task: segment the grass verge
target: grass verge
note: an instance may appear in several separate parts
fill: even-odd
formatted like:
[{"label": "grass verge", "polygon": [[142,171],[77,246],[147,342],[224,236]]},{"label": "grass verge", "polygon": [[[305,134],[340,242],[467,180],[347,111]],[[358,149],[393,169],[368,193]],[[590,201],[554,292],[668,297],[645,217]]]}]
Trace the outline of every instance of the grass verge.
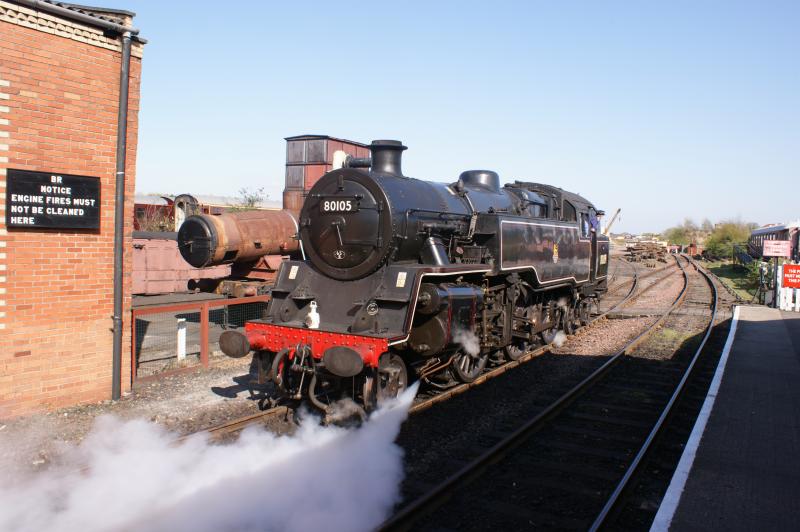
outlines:
[{"label": "grass verge", "polygon": [[711,261],[703,263],[705,267],[720,278],[724,283],[741,297],[744,301],[750,301],[753,297],[758,288],[757,283],[752,282],[748,277],[748,272],[744,267],[734,264],[730,261]]}]

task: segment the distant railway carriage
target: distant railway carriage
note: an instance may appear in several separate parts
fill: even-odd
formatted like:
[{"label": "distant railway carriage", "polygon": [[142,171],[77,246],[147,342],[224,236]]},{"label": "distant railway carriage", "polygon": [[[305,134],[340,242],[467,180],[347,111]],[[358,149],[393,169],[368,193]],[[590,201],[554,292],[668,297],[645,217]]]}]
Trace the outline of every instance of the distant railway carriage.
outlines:
[{"label": "distant railway carriage", "polygon": [[791,243],[791,260],[797,261],[800,260],[800,250],[798,250],[798,240],[800,236],[800,220],[786,224],[776,224],[763,227],[757,229],[752,232],[748,241],[748,251],[749,255],[755,258],[762,258],[764,241],[769,240],[789,240]]}]

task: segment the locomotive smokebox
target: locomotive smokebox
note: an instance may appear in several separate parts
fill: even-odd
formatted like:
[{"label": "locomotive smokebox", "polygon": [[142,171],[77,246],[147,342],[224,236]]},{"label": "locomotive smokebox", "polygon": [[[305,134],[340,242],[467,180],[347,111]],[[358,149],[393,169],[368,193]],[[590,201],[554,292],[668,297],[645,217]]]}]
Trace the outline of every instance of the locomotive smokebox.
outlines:
[{"label": "locomotive smokebox", "polygon": [[402,152],[408,148],[403,145],[401,141],[395,140],[373,140],[369,147],[371,154],[371,167],[372,171],[401,176],[403,175],[401,165]]},{"label": "locomotive smokebox", "polygon": [[244,211],[216,215],[195,215],[186,219],[178,233],[178,246],[182,256],[191,265],[198,268],[227,263],[255,261],[265,255],[288,255],[298,250],[299,242],[294,238],[297,231],[296,221],[288,211],[267,210]]}]

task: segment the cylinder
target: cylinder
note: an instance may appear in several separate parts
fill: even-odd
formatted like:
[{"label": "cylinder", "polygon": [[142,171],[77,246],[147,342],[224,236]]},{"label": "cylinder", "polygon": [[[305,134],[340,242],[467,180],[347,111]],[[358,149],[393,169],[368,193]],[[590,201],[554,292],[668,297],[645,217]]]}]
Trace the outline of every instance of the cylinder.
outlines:
[{"label": "cylinder", "polygon": [[184,259],[194,267],[204,267],[230,263],[240,263],[254,261],[265,255],[287,255],[299,250],[299,242],[295,237],[297,233],[297,224],[291,213],[285,210],[253,210],[255,211],[230,212],[217,215],[195,215],[186,219],[178,233],[178,247]]}]

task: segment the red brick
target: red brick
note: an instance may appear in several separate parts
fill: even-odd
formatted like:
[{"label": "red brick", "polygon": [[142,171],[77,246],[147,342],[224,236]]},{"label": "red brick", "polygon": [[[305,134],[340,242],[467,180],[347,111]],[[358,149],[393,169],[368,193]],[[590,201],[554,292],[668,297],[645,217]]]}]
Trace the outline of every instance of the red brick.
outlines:
[{"label": "red brick", "polygon": [[[109,397],[111,382],[111,332],[113,239],[116,124],[120,53],[0,21],[0,78],[10,82],[10,99],[0,102],[11,110],[2,116],[10,120],[8,162],[0,167],[90,175],[101,178],[101,227],[99,232],[63,231],[8,231],[5,250],[8,273],[4,286],[7,314],[0,340],[0,419]],[[141,60],[132,57],[129,104],[125,244],[130,246],[138,119]],[[130,357],[130,274],[125,275],[124,356]],[[123,390],[129,387],[130,359],[123,359]],[[124,270],[131,271],[131,253],[124,253]],[[35,92],[38,97],[20,96],[20,90]],[[80,101],[65,97],[65,92],[80,96]]]}]

